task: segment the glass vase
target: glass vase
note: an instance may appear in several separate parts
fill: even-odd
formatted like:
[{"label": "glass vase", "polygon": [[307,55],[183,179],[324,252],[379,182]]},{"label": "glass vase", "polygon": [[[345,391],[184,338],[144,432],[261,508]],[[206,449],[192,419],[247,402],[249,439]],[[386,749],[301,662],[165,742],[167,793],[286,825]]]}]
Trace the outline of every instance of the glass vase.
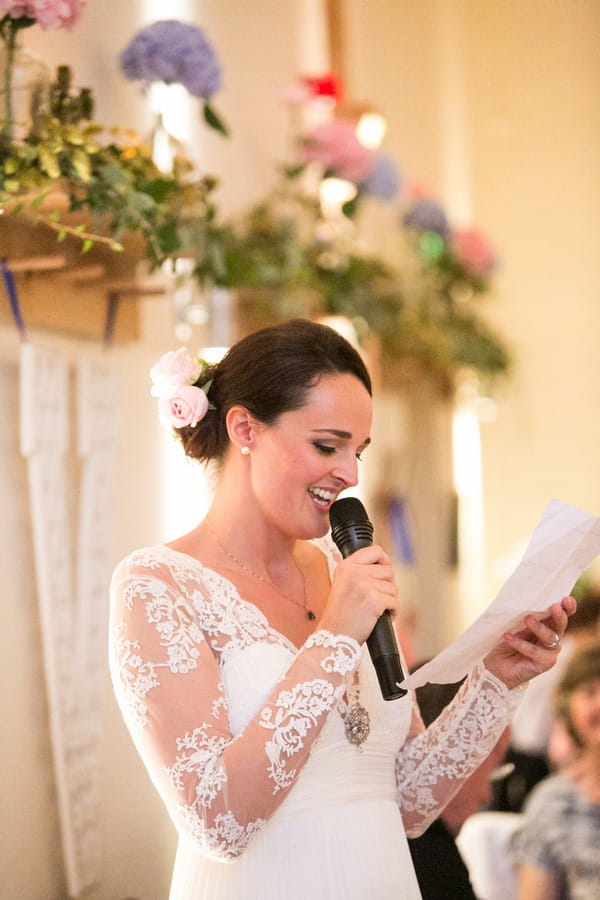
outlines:
[{"label": "glass vase", "polygon": [[173,136],[166,126],[163,114],[159,112],[155,118],[154,126],[147,140],[151,150],[152,159],[159,170],[166,174],[171,174],[178,159],[187,159],[187,154],[183,143]]},{"label": "glass vase", "polygon": [[45,63],[37,55],[22,47],[17,40],[3,43],[0,47],[0,71],[2,75],[0,86],[0,136],[4,145],[23,141],[30,135],[38,130],[40,121],[48,112],[50,73]]}]

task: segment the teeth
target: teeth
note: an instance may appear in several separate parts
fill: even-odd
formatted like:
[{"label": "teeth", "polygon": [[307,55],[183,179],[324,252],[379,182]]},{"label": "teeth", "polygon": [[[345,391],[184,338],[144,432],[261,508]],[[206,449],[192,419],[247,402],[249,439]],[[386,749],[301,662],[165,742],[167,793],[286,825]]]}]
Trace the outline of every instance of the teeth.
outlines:
[{"label": "teeth", "polygon": [[324,501],[329,502],[335,498],[335,492],[327,491],[323,489],[316,488],[312,488],[308,490],[311,494]]}]

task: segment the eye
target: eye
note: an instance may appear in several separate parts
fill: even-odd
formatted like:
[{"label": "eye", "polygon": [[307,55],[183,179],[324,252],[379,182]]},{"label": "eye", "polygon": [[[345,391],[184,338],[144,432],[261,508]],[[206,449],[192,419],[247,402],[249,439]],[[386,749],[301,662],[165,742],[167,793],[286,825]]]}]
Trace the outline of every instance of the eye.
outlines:
[{"label": "eye", "polygon": [[313,445],[317,450],[320,453],[327,456],[333,455],[336,451],[336,446],[326,444],[319,441],[314,441]]},{"label": "eye", "polygon": [[364,452],[366,451],[368,447],[370,442],[368,442],[359,447],[359,448],[356,452],[356,458],[358,461],[362,461]]},{"label": "eye", "polygon": [[[335,445],[331,445],[318,441],[314,441],[313,445],[317,450],[321,454],[327,456],[333,455],[338,451],[338,447]],[[365,449],[364,447],[356,452],[355,456],[358,461],[362,461],[362,455]]]}]

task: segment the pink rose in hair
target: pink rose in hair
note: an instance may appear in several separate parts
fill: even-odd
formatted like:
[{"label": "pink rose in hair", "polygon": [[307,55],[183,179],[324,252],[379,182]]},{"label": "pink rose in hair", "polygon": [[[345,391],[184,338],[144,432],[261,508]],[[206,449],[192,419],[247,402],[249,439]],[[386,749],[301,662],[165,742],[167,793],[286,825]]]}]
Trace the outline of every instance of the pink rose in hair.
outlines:
[{"label": "pink rose in hair", "polygon": [[0,0],[0,14],[7,14],[14,18],[25,16],[33,19],[44,29],[70,28],[77,23],[86,4],[87,0]]},{"label": "pink rose in hair", "polygon": [[158,403],[160,419],[178,429],[184,426],[195,426],[206,414],[209,404],[206,394],[201,388],[189,385],[183,385],[174,389],[171,396],[161,396]]},{"label": "pink rose in hair", "polygon": [[197,379],[201,372],[201,364],[193,358],[186,348],[182,347],[175,351],[167,352],[149,372],[153,383],[151,394],[155,397],[170,397],[174,389],[186,385],[192,385]]}]

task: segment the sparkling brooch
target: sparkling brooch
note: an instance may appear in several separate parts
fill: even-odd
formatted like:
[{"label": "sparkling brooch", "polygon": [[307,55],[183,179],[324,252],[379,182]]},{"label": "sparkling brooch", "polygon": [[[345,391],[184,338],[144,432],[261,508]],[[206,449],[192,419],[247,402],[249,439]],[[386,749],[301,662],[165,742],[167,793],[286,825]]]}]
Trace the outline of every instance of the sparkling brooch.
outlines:
[{"label": "sparkling brooch", "polygon": [[368,711],[356,701],[347,711],[344,716],[345,734],[350,743],[360,747],[367,738],[370,732],[370,717]]}]

